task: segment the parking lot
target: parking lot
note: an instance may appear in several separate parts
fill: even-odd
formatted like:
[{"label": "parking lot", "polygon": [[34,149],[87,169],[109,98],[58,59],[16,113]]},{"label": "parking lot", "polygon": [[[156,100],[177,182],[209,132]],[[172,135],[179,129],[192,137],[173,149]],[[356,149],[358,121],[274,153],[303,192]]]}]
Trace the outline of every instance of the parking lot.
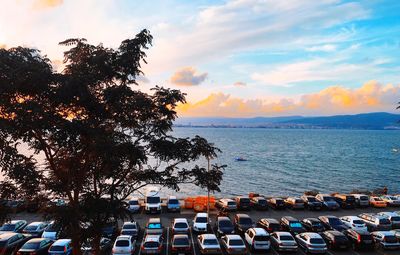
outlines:
[{"label": "parking lot", "polygon": [[[255,222],[262,218],[274,218],[279,219],[284,216],[292,216],[300,220],[304,218],[315,217],[323,215],[345,216],[348,215],[357,215],[364,212],[368,212],[375,213],[383,211],[391,211],[398,210],[395,208],[388,208],[384,209],[372,208],[366,208],[364,209],[358,208],[356,209],[341,209],[337,211],[319,211],[297,210],[292,210],[288,209],[282,210],[276,210],[270,209],[266,211],[260,211],[254,210],[243,212],[250,216],[253,220]],[[166,212],[156,215],[147,215],[142,211],[139,213],[133,215],[134,220],[138,222],[142,228],[137,240],[135,255],[141,255],[140,246],[143,240],[143,228],[150,217],[160,217],[164,228],[164,241],[163,254],[171,254],[170,247],[171,235],[170,230],[170,226],[173,219],[179,217],[187,218],[190,224],[196,213],[191,210],[182,209],[181,213],[170,213]],[[394,251],[385,251],[381,250],[367,251],[356,251],[349,249],[350,250],[340,251],[329,250],[327,254],[332,255],[358,255],[362,254],[375,255],[394,255],[400,254],[400,250]],[[12,215],[12,219],[23,219],[29,222],[37,221],[42,219],[41,215],[24,212]],[[192,243],[193,254],[198,255],[200,254],[199,248],[197,242],[197,234],[190,232],[190,236]],[[210,214],[211,226],[214,226],[217,211],[213,210]],[[267,254],[284,254],[271,249]],[[290,253],[293,254],[305,255],[305,252],[299,249],[297,253]],[[248,254],[264,254],[258,252],[256,253],[248,252]],[[230,216],[235,215],[232,212]],[[120,222],[120,226],[122,226],[122,222]],[[210,231],[214,231],[212,227]],[[224,250],[222,254],[226,254]]]}]

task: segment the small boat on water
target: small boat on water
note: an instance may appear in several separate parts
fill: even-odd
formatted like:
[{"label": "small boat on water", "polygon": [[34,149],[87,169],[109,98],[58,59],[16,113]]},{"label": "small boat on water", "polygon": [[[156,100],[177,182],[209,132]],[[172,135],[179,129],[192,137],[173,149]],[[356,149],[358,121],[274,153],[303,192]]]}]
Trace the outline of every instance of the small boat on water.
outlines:
[{"label": "small boat on water", "polygon": [[248,160],[242,157],[237,157],[236,156],[235,161],[246,161]]}]

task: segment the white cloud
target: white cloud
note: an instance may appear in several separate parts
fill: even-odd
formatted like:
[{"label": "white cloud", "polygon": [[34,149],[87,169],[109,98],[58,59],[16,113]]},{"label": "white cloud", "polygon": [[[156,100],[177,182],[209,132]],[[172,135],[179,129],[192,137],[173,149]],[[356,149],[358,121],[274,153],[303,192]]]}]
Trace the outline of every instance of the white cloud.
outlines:
[{"label": "white cloud", "polygon": [[321,51],[324,52],[332,52],[336,50],[337,49],[336,45],[330,44],[324,44],[326,45],[322,45],[314,46],[306,48],[306,51],[315,52]]},{"label": "white cloud", "polygon": [[170,80],[173,84],[180,86],[193,86],[198,85],[205,81],[208,77],[208,73],[198,73],[196,69],[192,67],[184,67],[174,73]]}]

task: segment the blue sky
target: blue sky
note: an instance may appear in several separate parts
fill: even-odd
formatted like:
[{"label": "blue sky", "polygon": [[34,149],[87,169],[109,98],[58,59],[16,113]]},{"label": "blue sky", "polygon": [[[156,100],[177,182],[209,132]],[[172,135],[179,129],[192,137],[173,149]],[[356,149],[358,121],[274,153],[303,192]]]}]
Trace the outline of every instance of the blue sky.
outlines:
[{"label": "blue sky", "polygon": [[117,47],[120,41],[132,36],[144,28],[148,28],[154,36],[154,44],[148,53],[148,64],[144,68],[146,79],[141,79],[141,89],[147,90],[155,84],[184,90],[188,95],[189,104],[179,109],[183,116],[260,116],[300,114],[307,115],[321,115],[378,111],[394,111],[395,104],[400,98],[399,78],[400,46],[400,1],[371,1],[307,0],[302,1],[248,0],[220,1],[191,1],[65,0],[16,0],[3,2],[0,11],[0,44],[7,48],[19,45],[39,48],[53,60],[56,68],[62,69],[62,48],[56,43],[70,37],[84,37],[94,44],[101,42],[110,47]]}]

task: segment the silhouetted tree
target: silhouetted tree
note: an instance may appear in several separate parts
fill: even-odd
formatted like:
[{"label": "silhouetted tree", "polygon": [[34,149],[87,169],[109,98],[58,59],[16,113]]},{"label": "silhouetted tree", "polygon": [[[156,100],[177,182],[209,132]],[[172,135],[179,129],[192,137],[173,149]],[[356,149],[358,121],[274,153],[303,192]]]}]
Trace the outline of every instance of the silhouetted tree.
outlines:
[{"label": "silhouetted tree", "polygon": [[74,255],[80,254],[80,244],[85,237],[93,238],[95,251],[97,255],[101,230],[111,218],[123,218],[126,212],[123,200],[136,190],[148,184],[158,184],[178,191],[180,183],[190,183],[213,190],[219,190],[223,166],[214,165],[210,176],[204,167],[183,168],[182,163],[194,161],[202,157],[215,157],[219,150],[201,137],[187,138],[176,138],[171,135],[173,121],[177,116],[175,109],[178,103],[185,103],[185,95],[179,91],[156,86],[149,94],[135,88],[137,75],[142,75],[141,63],[146,63],[144,51],[151,45],[152,37],[148,30],[143,30],[132,39],[123,40],[118,49],[105,48],[102,44],[95,46],[87,43],[85,39],[69,39],[59,44],[70,48],[64,52],[65,69],[60,74],[54,71],[50,61],[37,50],[20,47],[0,50],[0,134],[1,140],[0,169],[5,177],[1,183],[2,187],[10,187],[3,192],[14,190],[8,195],[17,198],[33,197],[44,192],[48,197],[58,196],[67,198],[67,206],[46,208],[46,215],[60,221],[68,230],[73,242]]}]

